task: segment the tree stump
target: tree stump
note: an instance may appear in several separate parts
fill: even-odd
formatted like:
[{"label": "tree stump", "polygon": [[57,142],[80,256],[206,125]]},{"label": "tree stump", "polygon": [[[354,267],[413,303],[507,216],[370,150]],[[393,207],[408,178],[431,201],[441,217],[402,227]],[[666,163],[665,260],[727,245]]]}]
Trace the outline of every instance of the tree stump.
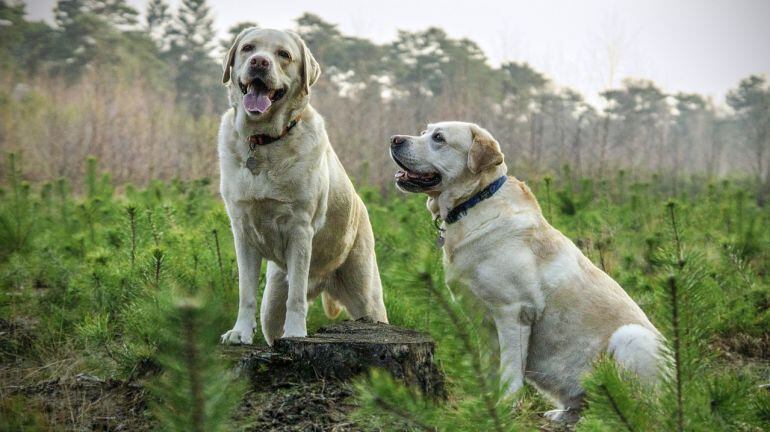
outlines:
[{"label": "tree stump", "polygon": [[302,338],[279,339],[272,350],[267,347],[232,347],[225,350],[231,356],[242,355],[238,363],[239,370],[251,378],[257,385],[298,380],[306,381],[323,379],[348,380],[373,368],[381,368],[406,384],[418,387],[423,394],[436,398],[445,398],[444,375],[434,362],[435,341],[428,335],[418,331],[364,320],[340,322],[321,327],[316,334]]}]

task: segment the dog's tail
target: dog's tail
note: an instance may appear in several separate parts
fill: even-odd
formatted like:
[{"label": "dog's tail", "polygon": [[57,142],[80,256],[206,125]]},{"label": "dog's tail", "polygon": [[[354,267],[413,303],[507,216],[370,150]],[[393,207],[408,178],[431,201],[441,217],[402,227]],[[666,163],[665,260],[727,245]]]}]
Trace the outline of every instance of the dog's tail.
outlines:
[{"label": "dog's tail", "polygon": [[331,319],[337,318],[340,314],[342,310],[342,306],[325,291],[321,295],[323,308],[326,316]]}]

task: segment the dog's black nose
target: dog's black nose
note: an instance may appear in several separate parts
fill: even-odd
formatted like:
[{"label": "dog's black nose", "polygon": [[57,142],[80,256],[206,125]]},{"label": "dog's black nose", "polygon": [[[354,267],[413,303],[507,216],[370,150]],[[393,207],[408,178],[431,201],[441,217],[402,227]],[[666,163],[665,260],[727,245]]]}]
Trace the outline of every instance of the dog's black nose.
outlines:
[{"label": "dog's black nose", "polygon": [[397,135],[393,135],[390,139],[392,146],[395,147],[400,146],[406,142],[406,138],[403,136]]},{"label": "dog's black nose", "polygon": [[270,61],[267,57],[259,55],[254,55],[256,56],[251,57],[249,62],[252,67],[256,67],[258,69],[267,69],[270,65]]}]

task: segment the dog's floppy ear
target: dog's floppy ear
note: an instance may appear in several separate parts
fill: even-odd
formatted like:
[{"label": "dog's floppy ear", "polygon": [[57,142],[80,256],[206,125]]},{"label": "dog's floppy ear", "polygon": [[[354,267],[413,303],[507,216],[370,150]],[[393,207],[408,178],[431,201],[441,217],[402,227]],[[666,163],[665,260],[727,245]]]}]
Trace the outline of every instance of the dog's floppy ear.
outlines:
[{"label": "dog's floppy ear", "polygon": [[295,40],[300,48],[302,60],[301,70],[300,72],[305,94],[310,94],[310,88],[317,80],[320,76],[321,72],[320,66],[313,56],[302,38],[296,33],[290,31],[288,32]]},{"label": "dog's floppy ear", "polygon": [[222,83],[226,84],[230,81],[231,75],[231,70],[234,64],[234,60],[237,49],[240,42],[244,35],[249,32],[253,30],[257,29],[257,27],[250,27],[241,31],[236,37],[232,45],[223,59],[223,72]]},{"label": "dog's floppy ear", "polygon": [[495,140],[489,132],[482,128],[476,125],[471,125],[472,143],[468,155],[468,160],[467,164],[469,169],[472,173],[477,174],[490,167],[503,163],[504,157],[500,149],[499,143]]}]

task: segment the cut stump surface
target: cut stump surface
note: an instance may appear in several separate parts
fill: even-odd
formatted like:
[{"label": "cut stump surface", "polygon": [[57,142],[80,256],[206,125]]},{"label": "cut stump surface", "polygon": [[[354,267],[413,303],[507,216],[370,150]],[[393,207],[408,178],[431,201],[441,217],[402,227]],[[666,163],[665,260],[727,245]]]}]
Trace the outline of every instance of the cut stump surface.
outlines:
[{"label": "cut stump surface", "polygon": [[381,323],[359,320],[341,322],[321,327],[316,334],[308,337],[279,339],[272,350],[266,347],[231,347],[225,350],[228,356],[242,356],[238,362],[239,368],[257,384],[273,384],[278,380],[285,382],[293,378],[305,381],[323,379],[348,380],[373,368],[383,369],[406,384],[418,387],[427,396],[445,398],[444,376],[434,361],[435,342],[428,334]]}]

